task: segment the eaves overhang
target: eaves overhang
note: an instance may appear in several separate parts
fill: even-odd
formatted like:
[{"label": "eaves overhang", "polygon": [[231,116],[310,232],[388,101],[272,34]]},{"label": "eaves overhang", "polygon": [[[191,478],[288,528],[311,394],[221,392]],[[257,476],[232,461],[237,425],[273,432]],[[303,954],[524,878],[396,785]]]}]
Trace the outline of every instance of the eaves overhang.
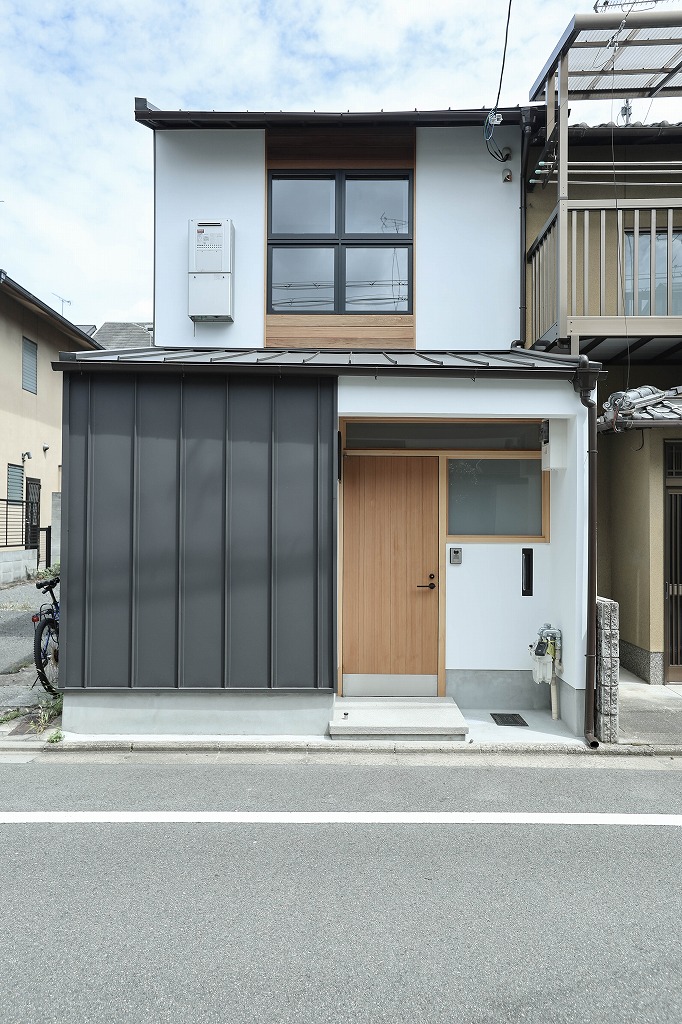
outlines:
[{"label": "eaves overhang", "polygon": [[[460,110],[392,111],[365,112],[277,111],[270,112],[201,110],[197,111],[161,110],[138,96],[135,100],[135,121],[155,131],[203,129],[264,129],[270,127],[290,127],[294,128],[335,125],[340,126],[404,125],[440,127],[462,127],[483,126],[489,113],[489,107]],[[524,117],[524,107],[498,108],[503,125],[522,125]]]},{"label": "eaves overhang", "polygon": [[338,376],[403,377],[443,377],[475,380],[569,380],[577,391],[592,390],[601,372],[601,364],[589,361],[585,356],[567,357],[516,348],[506,351],[477,351],[333,350],[213,349],[209,350],[152,348],[127,351],[109,351],[101,353],[62,353],[52,368],[68,373],[195,373]]},{"label": "eaves overhang", "polygon": [[6,272],[0,269],[0,291],[4,293],[74,342],[81,344],[84,348],[92,350],[101,350],[102,346],[85,332],[62,316],[41,300],[29,292],[8,276]]}]

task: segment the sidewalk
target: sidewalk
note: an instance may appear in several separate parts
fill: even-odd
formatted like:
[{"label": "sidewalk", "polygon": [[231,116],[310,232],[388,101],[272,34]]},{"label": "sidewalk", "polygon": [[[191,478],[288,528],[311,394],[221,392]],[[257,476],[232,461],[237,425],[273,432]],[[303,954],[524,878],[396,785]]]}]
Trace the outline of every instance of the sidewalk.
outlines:
[{"label": "sidewalk", "polygon": [[619,744],[644,745],[682,745],[682,684],[676,685],[657,686],[648,684],[621,666],[619,685]]},{"label": "sidewalk", "polygon": [[[329,753],[442,753],[463,754],[493,752],[619,755],[655,755],[682,756],[682,686],[651,686],[621,668],[619,698],[620,736],[618,745],[604,744],[592,751],[581,738],[572,736],[561,722],[552,722],[549,712],[523,712],[529,727],[496,728],[486,711],[462,710],[471,730],[466,742],[426,742],[382,740],[360,741],[333,740],[322,736],[276,736],[98,735],[64,734],[60,742],[48,742],[48,738],[61,728],[57,717],[39,734],[28,716],[0,722],[0,751],[159,751],[223,751]],[[30,613],[38,607],[41,597],[33,582],[0,586],[0,719],[15,710],[51,703],[51,698],[37,682],[33,663],[33,627]]]}]

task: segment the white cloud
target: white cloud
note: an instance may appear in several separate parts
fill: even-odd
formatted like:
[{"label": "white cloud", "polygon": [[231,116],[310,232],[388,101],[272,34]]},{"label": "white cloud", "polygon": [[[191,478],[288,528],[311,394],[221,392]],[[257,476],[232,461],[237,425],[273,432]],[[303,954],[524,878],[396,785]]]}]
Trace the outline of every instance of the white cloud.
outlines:
[{"label": "white cloud", "polygon": [[[99,0],[0,0],[0,85],[3,97],[0,181],[0,265],[21,284],[60,309],[55,291],[73,303],[65,310],[76,323],[152,318],[152,133],[133,122],[133,99],[140,94],[164,109],[357,110],[488,106],[495,102],[508,0],[475,4],[467,0],[311,0]],[[501,103],[511,105],[527,103],[529,88],[574,12],[574,0],[514,0]],[[584,12],[592,10],[592,0],[581,0]],[[641,117],[647,104],[636,105],[635,115]]]}]

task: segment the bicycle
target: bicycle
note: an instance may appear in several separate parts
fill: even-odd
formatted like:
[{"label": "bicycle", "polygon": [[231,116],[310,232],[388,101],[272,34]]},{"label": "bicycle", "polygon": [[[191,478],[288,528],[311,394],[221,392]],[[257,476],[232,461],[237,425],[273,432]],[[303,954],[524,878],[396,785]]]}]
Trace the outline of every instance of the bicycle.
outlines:
[{"label": "bicycle", "polygon": [[35,627],[34,640],[34,659],[38,677],[44,689],[53,696],[58,696],[60,692],[58,688],[59,666],[59,625],[60,605],[53,588],[60,582],[59,576],[36,583],[36,588],[44,594],[49,592],[51,603],[43,603],[38,612],[31,617]]}]

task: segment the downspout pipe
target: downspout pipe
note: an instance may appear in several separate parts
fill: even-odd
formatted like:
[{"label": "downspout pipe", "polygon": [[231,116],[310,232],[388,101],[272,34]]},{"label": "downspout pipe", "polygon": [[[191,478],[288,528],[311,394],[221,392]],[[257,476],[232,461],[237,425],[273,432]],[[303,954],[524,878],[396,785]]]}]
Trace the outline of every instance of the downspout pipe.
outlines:
[{"label": "downspout pipe", "polygon": [[527,190],[526,186],[528,162],[532,129],[529,112],[524,109],[522,119],[522,144],[520,164],[521,169],[520,178],[520,306],[519,314],[520,347],[526,347],[527,314],[526,253],[527,242],[526,207]]},{"label": "downspout pipe", "polygon": [[587,563],[587,628],[585,682],[585,706],[584,733],[586,741],[591,748],[598,748],[600,744],[594,733],[595,725],[596,649],[597,585],[597,405],[592,396],[596,383],[595,375],[589,371],[589,358],[583,354],[579,357],[580,363],[573,386],[579,391],[581,403],[588,411],[588,540]]}]

